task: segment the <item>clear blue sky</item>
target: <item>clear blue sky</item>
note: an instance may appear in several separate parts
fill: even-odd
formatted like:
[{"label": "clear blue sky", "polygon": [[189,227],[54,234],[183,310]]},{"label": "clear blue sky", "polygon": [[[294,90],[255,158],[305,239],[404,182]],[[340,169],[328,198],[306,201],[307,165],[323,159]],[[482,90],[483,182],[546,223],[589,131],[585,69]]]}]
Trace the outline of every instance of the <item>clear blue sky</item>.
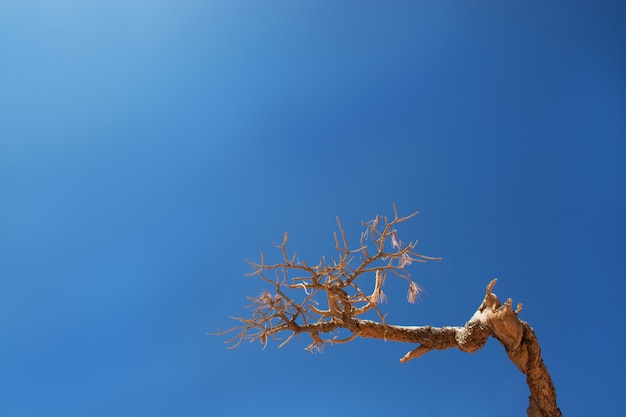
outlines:
[{"label": "clear blue sky", "polygon": [[245,296],[258,294],[262,283],[246,276],[245,258],[254,260],[289,230],[293,249],[312,262],[331,252],[335,216],[340,216],[353,239],[360,235],[360,222],[381,214],[391,215],[394,201],[402,213],[422,213],[399,231],[404,241],[419,239],[419,250],[444,261],[413,266],[413,276],[427,291],[416,306],[405,303],[405,284],[389,281],[388,321],[400,324],[463,325],[481,302],[487,282],[498,276],[496,294],[525,304],[521,317],[535,328],[565,416],[623,416],[626,383],[624,313],[626,234],[626,3],[615,1],[521,2],[515,1],[148,1],[0,0],[0,415],[9,417],[76,416],[339,416],[524,416],[528,392],[524,379],[494,340],[473,356],[456,351],[434,352],[402,366],[397,360],[415,346],[361,339],[314,356],[303,350],[308,340],[262,349],[257,343],[226,351],[222,339],[205,334],[231,324],[227,316],[244,314]]}]

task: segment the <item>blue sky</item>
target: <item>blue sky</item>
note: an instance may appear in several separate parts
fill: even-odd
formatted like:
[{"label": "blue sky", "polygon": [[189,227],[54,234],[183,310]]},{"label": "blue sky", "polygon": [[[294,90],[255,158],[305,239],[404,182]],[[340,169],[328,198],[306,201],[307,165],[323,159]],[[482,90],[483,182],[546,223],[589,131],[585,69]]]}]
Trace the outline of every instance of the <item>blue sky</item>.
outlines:
[{"label": "blue sky", "polygon": [[434,352],[402,366],[397,360],[415,346],[361,339],[314,356],[303,350],[308,340],[294,341],[282,349],[245,344],[232,351],[205,333],[230,326],[228,316],[245,314],[246,296],[261,292],[261,282],[245,276],[260,250],[273,257],[272,246],[289,230],[291,247],[311,263],[332,252],[336,216],[340,217],[350,237],[359,239],[360,221],[391,214],[394,201],[402,213],[421,212],[399,231],[405,241],[419,239],[419,251],[444,260],[412,267],[412,275],[426,290],[419,305],[405,303],[405,283],[388,281],[388,321],[399,324],[463,325],[481,302],[487,282],[498,276],[495,293],[525,305],[520,317],[534,326],[557,391],[564,416],[623,415],[626,380],[623,298],[626,274],[626,5],[616,1],[530,2],[214,1],[0,1],[0,416],[110,416],[303,415],[482,416],[524,415],[528,392],[523,378],[494,339],[474,355],[453,351]]}]

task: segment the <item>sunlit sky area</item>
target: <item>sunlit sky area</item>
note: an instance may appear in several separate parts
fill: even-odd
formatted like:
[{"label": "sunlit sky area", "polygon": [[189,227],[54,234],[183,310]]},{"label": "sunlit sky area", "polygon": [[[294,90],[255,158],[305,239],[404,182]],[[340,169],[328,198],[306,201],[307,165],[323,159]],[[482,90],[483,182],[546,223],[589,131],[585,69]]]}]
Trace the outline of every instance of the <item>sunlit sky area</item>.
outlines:
[{"label": "sunlit sky area", "polygon": [[311,264],[333,253],[337,215],[356,246],[365,220],[392,214],[394,202],[401,214],[421,213],[397,230],[404,241],[419,240],[417,251],[443,260],[410,266],[409,273],[425,290],[417,304],[406,302],[406,281],[387,279],[387,322],[408,325],[463,325],[480,305],[488,282],[497,276],[496,295],[524,304],[520,317],[535,328],[564,416],[624,416],[626,377],[623,295],[626,271],[626,2],[612,1],[384,1],[0,0],[0,417],[213,416],[525,416],[529,392],[524,378],[495,339],[474,355],[454,350],[433,352],[402,365],[398,359],[416,346],[363,338],[310,355],[306,335],[278,350],[278,343],[248,344],[227,351],[224,338],[206,335],[236,324],[228,317],[246,315],[247,296],[259,295],[265,284],[247,274],[262,250],[270,260],[280,255],[272,245],[289,231],[289,248]]}]

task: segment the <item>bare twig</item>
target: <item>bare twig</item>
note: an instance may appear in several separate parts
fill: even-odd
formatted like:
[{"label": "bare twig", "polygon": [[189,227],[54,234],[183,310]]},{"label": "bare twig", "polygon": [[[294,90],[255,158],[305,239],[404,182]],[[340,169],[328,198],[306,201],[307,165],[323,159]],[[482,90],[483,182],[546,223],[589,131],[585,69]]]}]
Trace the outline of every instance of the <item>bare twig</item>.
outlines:
[{"label": "bare twig", "polygon": [[[287,337],[278,347],[285,346],[296,334],[307,333],[312,341],[306,349],[312,352],[323,350],[326,344],[346,343],[358,337],[414,343],[419,345],[399,360],[403,363],[434,350],[457,348],[465,352],[474,352],[484,346],[489,336],[493,336],[502,343],[511,361],[526,375],[531,394],[528,417],[562,417],[556,403],[556,394],[549,374],[543,362],[538,342],[532,328],[517,317],[521,310],[521,303],[513,310],[510,298],[503,305],[492,291],[497,280],[492,280],[487,287],[485,298],[470,320],[463,326],[438,328],[429,326],[400,326],[388,324],[378,306],[387,299],[383,291],[388,273],[408,281],[408,301],[414,303],[423,289],[411,279],[406,267],[413,263],[441,259],[415,253],[416,241],[405,244],[399,239],[397,227],[418,213],[400,217],[394,204],[394,219],[378,216],[362,225],[366,228],[361,235],[359,248],[351,250],[341,222],[337,219],[339,235],[334,234],[335,250],[339,253],[338,260],[332,259],[330,263],[323,257],[315,267],[297,259],[295,252],[290,258],[287,251],[288,233],[284,234],[282,243],[275,246],[282,252],[282,262],[266,265],[264,254],[260,255],[260,263],[249,262],[254,271],[248,275],[257,275],[271,288],[254,297],[249,297],[250,318],[235,317],[240,325],[225,331],[217,331],[219,335],[230,333],[236,334],[226,342],[234,348],[245,340],[261,342],[265,348],[269,339],[280,340],[280,334],[286,331]],[[350,331],[350,336],[343,339],[325,336],[341,329]],[[375,284],[371,294],[363,290],[363,284],[368,278]],[[361,316],[372,310],[380,321],[365,319]],[[369,248],[368,241],[375,247]]]},{"label": "bare twig", "polygon": [[[269,339],[277,339],[280,332],[290,332],[289,337],[279,345],[284,346],[297,333],[308,333],[311,338],[311,345],[306,348],[312,351],[321,349],[326,343],[338,343],[338,339],[324,338],[324,334],[339,328],[346,328],[350,321],[370,311],[374,311],[383,324],[384,316],[379,309],[379,304],[386,299],[383,289],[388,273],[408,281],[408,300],[414,303],[422,290],[410,277],[406,267],[413,263],[441,259],[423,255],[414,251],[416,244],[411,242],[405,245],[398,237],[397,227],[418,213],[400,217],[394,204],[394,219],[377,215],[372,221],[362,223],[365,229],[361,236],[360,246],[352,251],[349,245],[347,236],[339,218],[337,218],[338,233],[334,233],[335,247],[339,258],[329,263],[323,257],[315,267],[298,260],[295,253],[291,257],[287,251],[288,233],[284,234],[281,244],[275,244],[282,254],[282,262],[267,265],[263,253],[259,263],[249,262],[253,269],[250,275],[257,275],[270,286],[272,290],[264,290],[259,296],[250,298],[251,317],[247,318],[236,318],[241,324],[222,333],[234,332],[235,336],[228,340],[232,347],[238,346],[243,340],[259,341],[265,346]],[[361,281],[368,277],[374,281],[374,290],[369,294],[363,290]],[[367,242],[369,237],[375,249],[369,252]],[[359,336],[357,331],[350,339]]]}]

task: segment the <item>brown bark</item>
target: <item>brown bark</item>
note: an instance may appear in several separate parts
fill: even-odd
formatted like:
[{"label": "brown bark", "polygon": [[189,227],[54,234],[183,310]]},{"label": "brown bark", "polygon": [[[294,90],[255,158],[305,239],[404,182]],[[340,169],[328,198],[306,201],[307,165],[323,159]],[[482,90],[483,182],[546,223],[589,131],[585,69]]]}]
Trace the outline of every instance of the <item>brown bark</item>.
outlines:
[{"label": "brown bark", "polygon": [[539,343],[531,326],[517,317],[522,305],[519,305],[513,311],[510,298],[503,305],[491,290],[496,282],[495,278],[487,287],[485,298],[474,315],[463,327],[399,326],[383,324],[367,320],[353,319],[341,326],[351,330],[360,337],[384,339],[393,341],[419,343],[418,347],[406,354],[400,361],[405,362],[419,357],[432,350],[441,350],[451,348],[457,348],[465,352],[474,352],[483,347],[489,336],[495,337],[504,347],[510,359],[525,376],[530,390],[529,405],[527,412],[528,417],[562,417],[561,412],[556,403],[556,392],[550,376],[542,359]]},{"label": "brown bark", "polygon": [[[483,347],[490,335],[500,341],[510,359],[526,377],[530,391],[528,417],[562,417],[556,402],[556,393],[550,376],[542,360],[539,344],[532,328],[518,317],[522,305],[513,310],[509,298],[503,305],[492,291],[497,280],[492,280],[487,287],[484,300],[469,321],[461,327],[401,326],[387,324],[378,304],[386,299],[383,289],[386,277],[392,275],[408,282],[408,302],[414,302],[421,292],[421,287],[411,280],[406,267],[412,263],[438,259],[414,252],[417,242],[401,243],[395,227],[417,214],[399,217],[395,207],[393,220],[380,216],[364,224],[366,230],[361,236],[359,249],[350,250],[341,223],[337,219],[340,235],[335,234],[336,249],[340,255],[328,262],[323,258],[315,267],[286,254],[287,233],[280,245],[276,245],[283,253],[283,262],[267,265],[262,254],[260,263],[251,263],[255,274],[272,287],[273,291],[264,290],[258,297],[251,297],[251,318],[237,318],[241,325],[220,334],[233,331],[237,334],[228,341],[235,347],[244,340],[257,340],[266,345],[269,339],[280,340],[279,334],[291,333],[279,346],[286,344],[297,334],[307,333],[313,341],[307,349],[313,351],[321,349],[324,345],[349,342],[357,337],[363,337],[420,344],[399,360],[403,363],[419,357],[432,350],[455,348],[465,352],[474,352]],[[369,295],[359,286],[366,277],[374,278],[374,289]],[[352,336],[341,340],[328,334],[340,329],[351,330]],[[369,312],[376,313],[380,321],[365,320],[358,317]],[[368,248],[368,238],[375,248]]]}]

